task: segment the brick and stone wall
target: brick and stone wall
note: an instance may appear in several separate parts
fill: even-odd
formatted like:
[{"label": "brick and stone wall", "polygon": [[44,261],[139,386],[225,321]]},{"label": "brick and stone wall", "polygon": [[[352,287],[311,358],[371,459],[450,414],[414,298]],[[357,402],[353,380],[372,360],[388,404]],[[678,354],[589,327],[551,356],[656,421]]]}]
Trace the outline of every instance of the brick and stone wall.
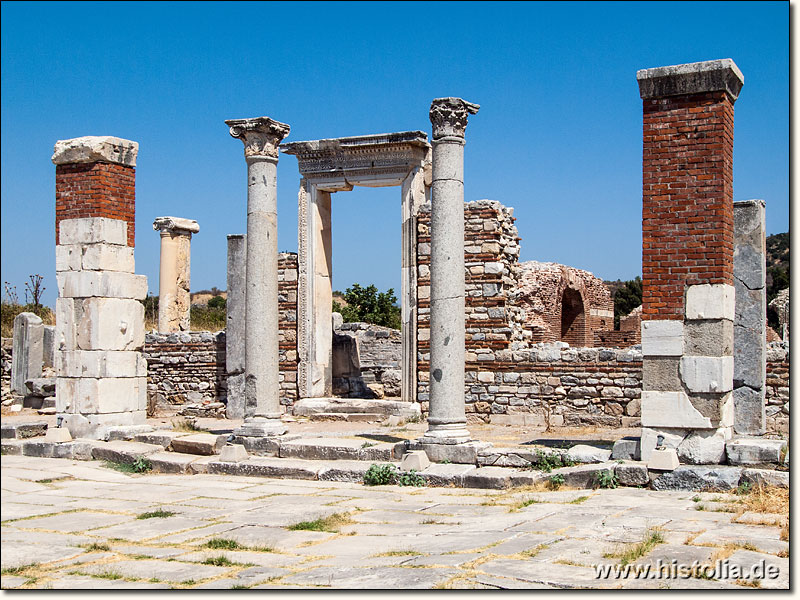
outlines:
[{"label": "brick and stone wall", "polygon": [[298,273],[298,257],[296,253],[279,253],[278,262],[279,300],[279,381],[281,389],[280,396],[282,405],[290,407],[298,397],[297,384],[297,366],[298,362],[297,343],[297,295]]},{"label": "brick and stone wall", "polygon": [[785,342],[768,343],[767,354],[766,391],[766,427],[767,433],[778,434],[789,434],[789,344]]},{"label": "brick and stone wall", "polygon": [[525,327],[531,330],[533,343],[563,341],[575,346],[589,347],[595,345],[595,340],[601,341],[596,335],[602,331],[613,331],[613,299],[603,281],[587,271],[551,262],[528,261],[519,264],[521,272],[518,286],[517,303],[525,310]]},{"label": "brick and stone wall", "polygon": [[334,328],[333,349],[333,390],[335,396],[362,398],[388,398],[399,399],[401,394],[402,336],[400,330],[366,323],[340,323]]},{"label": "brick and stone wall", "polygon": [[143,354],[147,365],[148,413],[175,413],[185,404],[226,402],[225,349],[225,332],[185,332],[164,334],[150,333],[146,335]]}]

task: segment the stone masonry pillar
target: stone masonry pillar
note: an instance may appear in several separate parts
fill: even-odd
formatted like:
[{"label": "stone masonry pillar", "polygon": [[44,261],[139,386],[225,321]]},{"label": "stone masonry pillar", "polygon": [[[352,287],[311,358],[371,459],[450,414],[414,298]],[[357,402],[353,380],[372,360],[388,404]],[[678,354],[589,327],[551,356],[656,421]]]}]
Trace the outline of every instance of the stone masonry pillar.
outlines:
[{"label": "stone masonry pillar", "polygon": [[199,226],[196,220],[171,217],[157,217],[153,224],[154,230],[159,231],[161,239],[160,256],[158,329],[159,333],[169,333],[190,330],[190,254],[192,233],[199,233]]},{"label": "stone masonry pillar", "polygon": [[111,137],[83,137],[56,143],[52,159],[56,166],[56,271],[58,290],[56,305],[56,406],[59,423],[67,427],[73,437],[103,438],[107,427],[143,424],[146,418],[147,396],[147,367],[141,353],[144,343],[144,307],[141,302],[147,295],[147,277],[134,274],[134,255],[132,225],[135,215],[135,164],[138,148],[137,142]]},{"label": "stone masonry pillar", "polygon": [[245,291],[246,269],[246,235],[234,234],[227,236],[227,290],[226,313],[226,357],[227,397],[226,416],[230,419],[243,419],[245,415],[245,393],[244,389],[245,369]]},{"label": "stone masonry pillar", "polygon": [[766,430],[765,397],[766,365],[766,262],[765,205],[764,200],[745,200],[734,202],[734,277],[735,299],[734,342],[734,385],[733,394],[735,411],[734,428],[736,433],[747,435],[762,435]]},{"label": "stone masonry pillar", "polygon": [[441,98],[433,100],[429,111],[433,130],[431,208],[431,243],[430,356],[430,398],[428,422],[429,429],[420,441],[424,443],[458,443],[469,441],[469,432],[466,427],[465,404],[465,308],[463,162],[465,137],[468,115],[477,113],[479,106],[457,98]]},{"label": "stone masonry pillar", "polygon": [[230,135],[243,141],[248,171],[247,228],[245,313],[245,424],[234,433],[241,436],[256,436],[279,435],[287,430],[280,420],[278,297],[277,200],[276,178],[278,158],[278,146],[290,131],[289,125],[264,117],[225,121],[230,128]]},{"label": "stone masonry pillar", "polygon": [[734,105],[743,84],[743,76],[731,59],[641,70],[636,74],[643,103],[643,288],[642,333],[643,370],[641,459],[648,461],[660,435],[666,448],[676,448],[682,463],[711,464],[725,461],[725,441],[731,437],[734,422],[733,375],[734,268],[733,254],[734,234],[732,167]]}]

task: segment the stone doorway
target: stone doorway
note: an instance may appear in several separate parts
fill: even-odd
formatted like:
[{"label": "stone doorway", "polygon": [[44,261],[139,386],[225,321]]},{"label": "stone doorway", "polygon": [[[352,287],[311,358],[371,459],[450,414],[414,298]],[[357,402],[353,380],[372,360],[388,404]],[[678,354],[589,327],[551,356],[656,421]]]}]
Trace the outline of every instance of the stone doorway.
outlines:
[{"label": "stone doorway", "polygon": [[351,191],[355,186],[376,187],[397,186],[401,188],[402,275],[400,292],[402,335],[401,401],[414,403],[416,395],[416,313],[417,284],[416,219],[419,206],[430,198],[430,145],[424,132],[413,131],[287,143],[280,146],[284,153],[297,156],[301,178],[298,207],[298,399],[325,398],[333,397],[332,256],[331,229],[331,196],[337,192]]},{"label": "stone doorway", "polygon": [[561,306],[561,341],[567,342],[572,346],[585,346],[586,320],[583,300],[579,290],[568,287],[563,290]]}]

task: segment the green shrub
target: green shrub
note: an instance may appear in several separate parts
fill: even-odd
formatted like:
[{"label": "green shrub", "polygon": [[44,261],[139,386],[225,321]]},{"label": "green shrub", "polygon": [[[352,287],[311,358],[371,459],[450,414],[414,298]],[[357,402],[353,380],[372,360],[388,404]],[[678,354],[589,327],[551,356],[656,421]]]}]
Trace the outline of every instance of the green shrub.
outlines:
[{"label": "green shrub", "polygon": [[401,330],[400,307],[396,305],[398,301],[392,288],[385,292],[379,293],[374,285],[363,287],[356,283],[349,287],[343,295],[345,306],[333,300],[332,311],[341,313],[344,322],[365,322]]},{"label": "green shrub", "polygon": [[565,482],[565,478],[563,474],[555,474],[550,477],[548,484],[551,489],[556,490],[560,488]]},{"label": "green shrub", "polygon": [[426,485],[426,482],[424,478],[413,470],[410,471],[398,473],[396,479],[396,483],[401,486],[422,487]]},{"label": "green shrub", "polygon": [[397,470],[395,466],[390,464],[372,464],[364,475],[364,485],[389,485],[394,484],[397,476]]},{"label": "green shrub", "polygon": [[226,309],[226,299],[223,297],[218,295],[212,297],[207,304],[208,308],[221,309]]},{"label": "green shrub", "polygon": [[596,476],[597,484],[600,488],[604,488],[613,489],[617,487],[619,482],[618,478],[614,472],[614,471],[607,469],[597,472]]},{"label": "green shrub", "polygon": [[555,468],[563,467],[563,461],[564,455],[561,455],[553,453],[548,453],[538,448],[535,452],[535,462],[531,464],[531,468],[550,473]]}]

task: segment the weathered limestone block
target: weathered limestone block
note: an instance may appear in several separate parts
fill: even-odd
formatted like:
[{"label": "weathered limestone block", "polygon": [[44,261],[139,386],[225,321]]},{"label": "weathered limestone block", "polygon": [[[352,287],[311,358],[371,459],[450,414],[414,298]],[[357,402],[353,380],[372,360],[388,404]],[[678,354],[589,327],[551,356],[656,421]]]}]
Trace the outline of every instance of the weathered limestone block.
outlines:
[{"label": "weathered limestone block", "polygon": [[723,393],[733,390],[733,356],[683,356],[680,361],[680,372],[683,383],[689,391],[699,393]]},{"label": "weathered limestone block", "polygon": [[[93,414],[146,411],[147,405],[147,384],[146,377],[107,378],[71,378],[59,377],[56,381],[56,408],[59,413],[76,413],[83,414],[88,417]],[[113,423],[121,425],[135,423]]]},{"label": "weathered limestone block", "polygon": [[125,272],[101,271],[67,271],[57,273],[59,296],[63,298],[78,298],[99,297],[143,300],[147,295],[147,276]]},{"label": "weathered limestone block", "polygon": [[702,284],[688,286],[686,292],[686,307],[685,311],[686,319],[734,319],[735,308],[734,304],[735,294],[733,286],[724,284]]},{"label": "weathered limestone block", "polygon": [[15,317],[13,327],[13,342],[11,390],[21,395],[26,394],[25,382],[29,379],[41,377],[43,361],[43,343],[44,327],[41,318],[31,312],[22,312]]},{"label": "weathered limestone block", "polygon": [[61,221],[59,227],[59,245],[107,244],[127,245],[127,223],[121,220],[102,217],[86,217],[88,218],[66,219]]},{"label": "weathered limestone block", "polygon": [[55,145],[52,161],[56,164],[66,164],[100,162],[109,162],[132,167],[136,167],[136,159],[138,152],[138,143],[136,142],[112,136],[83,136],[67,140],[59,140]]},{"label": "weathered limestone block", "polygon": [[687,321],[684,325],[684,350],[686,355],[709,356],[733,356],[734,332],[734,323],[724,318],[718,320],[701,320]]},{"label": "weathered limestone block", "polygon": [[77,324],[76,347],[81,350],[140,350],[144,344],[144,306],[135,300],[99,297],[86,299],[82,303],[82,311],[80,319]]},{"label": "weathered limestone block", "polygon": [[703,414],[695,408],[685,393],[678,391],[655,391],[643,390],[642,394],[641,419],[643,427],[697,428],[704,429],[709,429],[713,426],[711,419]]},{"label": "weathered limestone block", "polygon": [[58,357],[59,365],[58,369],[62,377],[74,378],[81,377],[99,378],[112,377],[147,377],[147,364],[140,352],[134,351],[106,351],[78,350],[61,352]]},{"label": "weathered limestone block", "polygon": [[106,243],[98,243],[90,245],[78,244],[60,245],[56,246],[56,272],[87,270],[92,271],[113,271],[133,273],[135,269],[134,248]]},{"label": "weathered limestone block", "polygon": [[44,326],[43,331],[43,367],[51,367],[51,368],[55,366],[56,347],[56,326]]},{"label": "weathered limestone block", "polygon": [[657,320],[655,321],[643,321],[641,325],[642,327],[642,356],[681,356],[683,352],[684,339],[683,322],[676,320]]}]

